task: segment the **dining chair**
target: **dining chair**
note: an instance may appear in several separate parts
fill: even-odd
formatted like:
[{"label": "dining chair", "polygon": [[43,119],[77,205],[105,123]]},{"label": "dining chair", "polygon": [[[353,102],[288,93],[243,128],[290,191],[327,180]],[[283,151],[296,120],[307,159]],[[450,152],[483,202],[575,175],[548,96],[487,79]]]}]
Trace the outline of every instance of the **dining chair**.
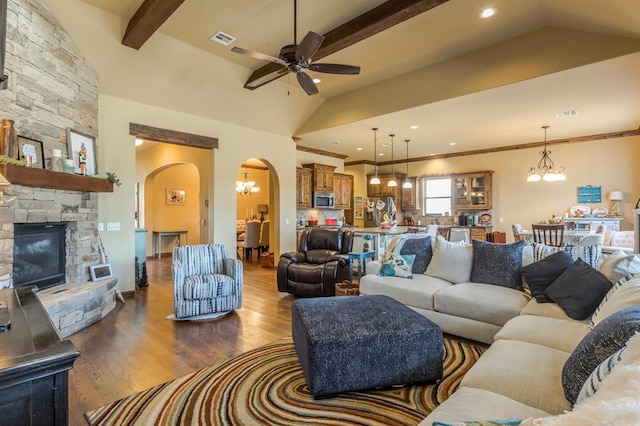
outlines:
[{"label": "dining chair", "polygon": [[436,235],[438,235],[442,236],[445,240],[449,241],[450,240],[451,232],[451,227],[449,226],[438,226],[437,230],[436,231]]},{"label": "dining chair", "polygon": [[241,249],[244,255],[244,259],[251,260],[254,247],[257,251],[260,245],[260,233],[261,223],[258,221],[249,221],[246,225],[245,236],[244,241],[238,241],[237,244],[238,248]]},{"label": "dining chair", "polygon": [[258,254],[264,253],[268,251],[269,247],[269,222],[270,221],[266,220],[261,223],[260,241],[259,241]]},{"label": "dining chair", "polygon": [[542,243],[546,245],[559,247],[564,245],[563,241],[564,235],[564,225],[560,224],[556,225],[552,225],[532,224],[532,230],[534,238],[534,242]]}]

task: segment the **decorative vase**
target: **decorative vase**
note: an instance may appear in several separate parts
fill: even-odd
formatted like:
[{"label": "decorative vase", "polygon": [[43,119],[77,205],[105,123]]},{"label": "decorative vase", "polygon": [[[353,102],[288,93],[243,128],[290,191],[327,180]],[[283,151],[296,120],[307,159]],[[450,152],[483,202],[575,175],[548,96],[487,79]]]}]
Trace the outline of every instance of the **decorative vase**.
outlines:
[{"label": "decorative vase", "polygon": [[0,154],[13,159],[19,159],[19,150],[17,132],[14,126],[14,122],[15,121],[3,118],[1,121],[0,142]]}]

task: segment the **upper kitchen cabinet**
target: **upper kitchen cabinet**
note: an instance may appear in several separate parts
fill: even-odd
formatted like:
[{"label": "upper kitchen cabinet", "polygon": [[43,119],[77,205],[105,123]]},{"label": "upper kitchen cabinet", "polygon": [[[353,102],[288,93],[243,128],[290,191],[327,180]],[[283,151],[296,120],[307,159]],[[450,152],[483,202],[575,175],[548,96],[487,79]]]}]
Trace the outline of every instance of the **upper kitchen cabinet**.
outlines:
[{"label": "upper kitchen cabinet", "polygon": [[308,168],[296,168],[296,198],[297,208],[303,209],[304,208],[312,208],[312,180],[313,170]]},{"label": "upper kitchen cabinet", "polygon": [[353,179],[353,175],[334,173],[334,192],[335,196],[334,201],[334,207],[337,209],[350,209],[352,195]]},{"label": "upper kitchen cabinet", "polygon": [[334,174],[335,166],[332,166],[315,163],[309,164],[303,164],[302,166],[313,170],[313,183],[312,187],[313,191],[322,192],[334,192]]},{"label": "upper kitchen cabinet", "polygon": [[[401,205],[401,210],[405,211],[420,210],[420,204],[418,198],[417,177],[409,177],[409,182],[411,182],[412,186],[411,188],[401,188]],[[402,187],[404,180],[401,182],[399,182],[399,186]]]},{"label": "upper kitchen cabinet", "polygon": [[457,174],[451,175],[452,183],[452,199],[453,209],[461,210],[476,209],[492,209],[492,178],[493,170],[473,173]]},{"label": "upper kitchen cabinet", "polygon": [[369,183],[371,179],[372,175],[367,175],[367,196],[370,197],[394,196],[394,201],[397,206],[401,204],[401,187],[405,174],[395,173],[395,179],[398,185],[394,187],[387,186],[392,177],[392,174],[377,174],[381,182],[379,185],[373,185]]}]

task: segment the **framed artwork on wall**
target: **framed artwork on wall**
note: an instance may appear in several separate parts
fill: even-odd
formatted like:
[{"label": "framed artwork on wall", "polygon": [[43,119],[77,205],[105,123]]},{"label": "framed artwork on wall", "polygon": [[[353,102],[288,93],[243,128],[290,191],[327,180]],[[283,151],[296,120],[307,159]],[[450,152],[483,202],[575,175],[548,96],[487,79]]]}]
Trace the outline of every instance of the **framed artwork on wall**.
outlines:
[{"label": "framed artwork on wall", "polygon": [[43,169],[45,168],[44,164],[43,143],[40,141],[22,136],[18,136],[19,154],[20,158],[25,157],[31,157],[31,167]]},{"label": "framed artwork on wall", "polygon": [[356,196],[354,196],[354,219],[363,219],[364,217],[364,208],[363,203],[364,197],[360,195]]},{"label": "framed artwork on wall", "polygon": [[166,205],[186,205],[186,190],[180,189],[166,189]]},{"label": "framed artwork on wall", "polygon": [[91,176],[97,174],[97,169],[95,151],[95,138],[92,136],[84,134],[69,128],[67,128],[67,141],[69,152],[69,158],[73,159],[74,163],[75,173]]}]

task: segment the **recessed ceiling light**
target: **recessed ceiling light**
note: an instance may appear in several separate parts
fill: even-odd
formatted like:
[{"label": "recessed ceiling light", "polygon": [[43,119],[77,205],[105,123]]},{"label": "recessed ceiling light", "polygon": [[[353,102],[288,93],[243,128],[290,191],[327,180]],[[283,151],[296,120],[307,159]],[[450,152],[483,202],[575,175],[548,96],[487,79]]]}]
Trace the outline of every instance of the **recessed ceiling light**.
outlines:
[{"label": "recessed ceiling light", "polygon": [[361,147],[357,147],[356,149],[357,151],[361,151],[364,149]]},{"label": "recessed ceiling light", "polygon": [[136,138],[135,141],[135,146],[139,146],[143,144],[144,141],[142,139]]},{"label": "recessed ceiling light", "polygon": [[484,19],[489,18],[493,16],[497,13],[497,9],[492,7],[491,8],[487,8],[482,11],[479,16]]},{"label": "recessed ceiling light", "polygon": [[384,153],[379,153],[378,156],[384,156]]},{"label": "recessed ceiling light", "polygon": [[420,127],[417,125],[412,125],[411,124],[410,129],[414,130]]},{"label": "recessed ceiling light", "polygon": [[312,81],[316,84],[317,84],[321,83],[321,79],[317,78],[314,78]]},{"label": "recessed ceiling light", "polygon": [[432,156],[436,155],[436,153],[430,153],[430,156]]},{"label": "recessed ceiling light", "polygon": [[455,146],[456,144],[456,142],[450,142],[449,145],[451,146]]}]

